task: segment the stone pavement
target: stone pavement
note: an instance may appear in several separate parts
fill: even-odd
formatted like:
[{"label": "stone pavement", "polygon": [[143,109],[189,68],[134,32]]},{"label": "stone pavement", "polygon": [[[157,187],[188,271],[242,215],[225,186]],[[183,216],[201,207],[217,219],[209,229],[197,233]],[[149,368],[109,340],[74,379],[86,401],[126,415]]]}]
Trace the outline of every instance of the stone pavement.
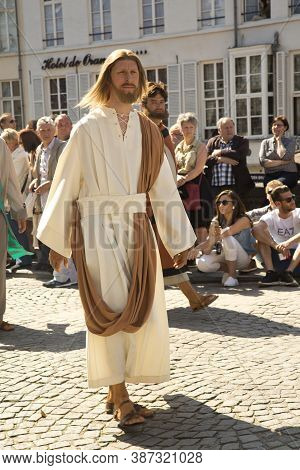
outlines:
[{"label": "stone pavement", "polygon": [[188,308],[186,300],[177,289],[166,289],[171,341],[171,379],[168,383],[156,385],[129,385],[132,397],[141,404],[148,403],[157,410],[156,415],[142,426],[142,431],[123,434],[112,417],[104,413],[105,388],[95,393],[86,388],[85,365],[85,330],[77,289],[47,289],[41,287],[41,281],[32,278],[18,277],[8,279],[8,305],[6,319],[18,325],[12,333],[0,332],[1,377],[0,394],[0,449],[257,449],[300,449],[300,383],[299,378],[300,336],[300,289],[278,288],[259,289],[256,284],[245,284],[231,291],[209,284],[205,290],[219,293],[219,299],[208,309],[193,314]]}]

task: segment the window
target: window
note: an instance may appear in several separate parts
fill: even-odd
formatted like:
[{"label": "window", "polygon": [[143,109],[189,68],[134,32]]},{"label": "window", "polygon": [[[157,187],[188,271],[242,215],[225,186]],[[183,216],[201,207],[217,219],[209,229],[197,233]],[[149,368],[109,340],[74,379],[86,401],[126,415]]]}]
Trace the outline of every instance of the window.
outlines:
[{"label": "window", "polygon": [[261,20],[263,19],[270,18],[270,0],[244,0],[244,21],[252,21]]},{"label": "window", "polygon": [[46,39],[44,40],[46,43],[46,47],[51,47],[60,45],[64,45],[63,26],[63,18],[62,3],[51,0],[44,0],[45,29]]},{"label": "window", "polygon": [[224,0],[200,0],[200,4],[201,16],[198,20],[199,27],[202,28],[218,25],[222,25],[225,23],[225,19]]},{"label": "window", "polygon": [[164,32],[164,0],[142,0],[143,16],[143,27],[139,29],[143,30],[143,35],[147,35],[152,34]]},{"label": "window", "polygon": [[14,0],[1,0],[0,3],[0,52],[17,52],[17,33],[16,18]]},{"label": "window", "polygon": [[208,139],[216,134],[217,128],[216,124],[219,119],[224,116],[224,87],[223,66],[223,62],[216,62],[214,63],[208,63],[203,65],[203,94],[205,111],[204,122],[204,129],[205,139]]},{"label": "window", "polygon": [[50,108],[52,114],[56,114],[67,113],[67,99],[66,82],[66,78],[50,78]]},{"label": "window", "polygon": [[110,0],[91,0],[91,7],[92,29],[92,34],[91,34],[93,41],[97,41],[106,40],[112,39],[112,32],[111,9],[111,4]]},{"label": "window", "polygon": [[294,55],[294,88],[293,104],[294,120],[294,134],[298,136],[300,136],[300,54],[295,54],[297,55]]},{"label": "window", "polygon": [[150,82],[161,82],[165,84],[166,86],[167,82],[167,69],[165,68],[159,68],[155,69],[150,69],[146,70],[146,72],[147,80]]},{"label": "window", "polygon": [[18,129],[21,129],[23,127],[22,122],[23,121],[22,116],[22,107],[21,96],[20,83],[17,79],[16,81],[4,81],[0,82],[0,101],[1,99],[0,113],[11,113],[15,117]]},{"label": "window", "polygon": [[252,55],[244,57],[235,57],[234,62],[234,82],[235,110],[237,129],[237,133],[241,135],[251,135],[253,136],[270,134],[270,130],[265,123],[270,123],[272,119],[274,110],[273,107],[273,59],[272,55],[262,55]]},{"label": "window", "polygon": [[291,15],[300,14],[300,4],[299,0],[292,0],[289,6],[291,13]]}]

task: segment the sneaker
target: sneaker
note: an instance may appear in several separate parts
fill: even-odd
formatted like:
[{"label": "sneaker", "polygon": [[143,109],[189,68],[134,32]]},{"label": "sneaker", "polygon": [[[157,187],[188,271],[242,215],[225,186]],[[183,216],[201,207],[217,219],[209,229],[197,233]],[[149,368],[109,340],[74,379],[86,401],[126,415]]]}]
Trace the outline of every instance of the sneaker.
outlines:
[{"label": "sneaker", "polygon": [[22,269],[30,269],[32,268],[32,264],[27,264],[25,265],[21,263],[16,263],[15,265],[11,266],[9,270],[10,270],[11,273],[15,272]]},{"label": "sneaker", "polygon": [[299,286],[298,282],[295,280],[292,274],[292,272],[288,271],[284,271],[280,273],[280,284],[287,286],[295,286],[295,287]]},{"label": "sneaker", "polygon": [[250,263],[249,264],[246,268],[242,269],[239,270],[240,273],[247,273],[255,271],[258,269],[256,262],[254,259],[251,259]]},{"label": "sneaker", "polygon": [[50,279],[52,280],[45,282],[42,284],[44,287],[51,288],[56,288],[69,287],[71,284],[70,279],[66,280],[68,281],[60,282],[54,279]]},{"label": "sneaker", "polygon": [[224,283],[224,287],[235,287],[239,285],[239,283],[237,279],[230,276],[228,276],[228,277]]},{"label": "sneaker", "polygon": [[259,281],[259,285],[264,286],[279,285],[280,283],[280,278],[279,273],[275,272],[276,271],[268,270],[266,274],[262,281]]}]

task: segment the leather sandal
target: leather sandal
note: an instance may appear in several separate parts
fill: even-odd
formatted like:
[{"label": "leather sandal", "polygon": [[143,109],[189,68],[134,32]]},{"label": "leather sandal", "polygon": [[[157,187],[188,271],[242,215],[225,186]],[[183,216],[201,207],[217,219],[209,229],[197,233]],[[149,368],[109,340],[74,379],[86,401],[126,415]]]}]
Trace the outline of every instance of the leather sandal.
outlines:
[{"label": "leather sandal", "polygon": [[210,294],[208,295],[199,295],[198,302],[191,302],[190,305],[193,311],[195,311],[199,310],[208,306],[216,300],[217,300],[218,296],[219,295]]},{"label": "leather sandal", "polygon": [[[154,416],[155,412],[154,410],[151,410],[144,406],[133,402],[131,402],[133,405],[135,411],[141,416],[145,418],[151,418]],[[107,401],[105,405],[105,410],[107,414],[114,414],[115,409],[114,408],[114,403],[112,402]]]},{"label": "leather sandal", "polygon": [[141,416],[145,418],[151,418],[154,416],[155,412],[154,410],[149,409],[146,407],[142,405],[135,403],[133,403],[134,408],[137,413]]},{"label": "leather sandal", "polygon": [[14,330],[14,326],[5,321],[2,321],[1,325],[0,326],[0,330],[7,332],[12,331]]},{"label": "leather sandal", "polygon": [[128,413],[121,419],[119,420],[118,416],[117,417],[118,412],[121,408],[123,406],[128,403],[132,404],[133,403],[129,400],[125,400],[115,409],[114,414],[114,418],[118,421],[119,421],[118,426],[118,427],[124,431],[128,430],[129,428],[132,429],[138,428],[139,430],[144,421],[145,420],[134,423],[129,423],[127,422],[133,418],[141,418],[141,415],[138,414],[133,405],[133,410]]}]

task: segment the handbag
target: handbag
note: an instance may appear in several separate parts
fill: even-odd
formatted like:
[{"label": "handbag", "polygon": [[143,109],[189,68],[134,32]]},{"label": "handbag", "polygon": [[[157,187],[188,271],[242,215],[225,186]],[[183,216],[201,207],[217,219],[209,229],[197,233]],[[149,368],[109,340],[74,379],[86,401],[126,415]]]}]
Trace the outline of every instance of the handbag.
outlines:
[{"label": "handbag", "polygon": [[200,209],[201,208],[200,197],[200,180],[199,183],[188,182],[184,184],[185,185],[181,188],[183,189],[183,194],[182,201],[187,212],[188,211],[195,211]]},{"label": "handbag", "polygon": [[27,214],[27,216],[28,218],[33,217],[33,210],[37,196],[37,194],[33,192],[29,192],[29,193],[26,198],[25,203]]}]

